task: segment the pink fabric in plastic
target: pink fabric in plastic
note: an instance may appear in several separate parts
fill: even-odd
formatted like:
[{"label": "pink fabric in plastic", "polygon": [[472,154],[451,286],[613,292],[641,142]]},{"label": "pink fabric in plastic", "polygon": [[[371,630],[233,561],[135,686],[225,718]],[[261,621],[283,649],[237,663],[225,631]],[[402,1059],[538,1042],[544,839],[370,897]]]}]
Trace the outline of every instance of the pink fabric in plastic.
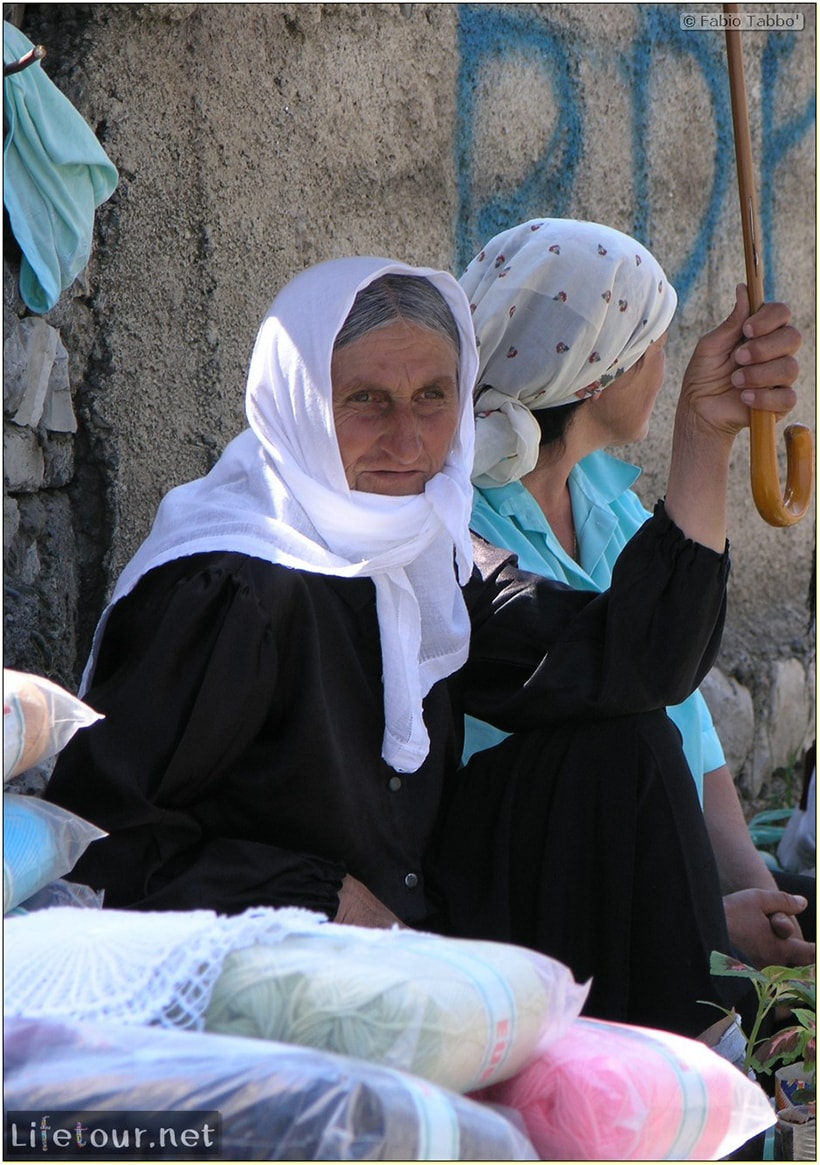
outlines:
[{"label": "pink fabric in plastic", "polygon": [[476,1098],[516,1108],[540,1157],[547,1160],[705,1160],[723,1157],[775,1122],[763,1089],[702,1043],[666,1032],[579,1018],[565,1035],[516,1076],[473,1094]]}]

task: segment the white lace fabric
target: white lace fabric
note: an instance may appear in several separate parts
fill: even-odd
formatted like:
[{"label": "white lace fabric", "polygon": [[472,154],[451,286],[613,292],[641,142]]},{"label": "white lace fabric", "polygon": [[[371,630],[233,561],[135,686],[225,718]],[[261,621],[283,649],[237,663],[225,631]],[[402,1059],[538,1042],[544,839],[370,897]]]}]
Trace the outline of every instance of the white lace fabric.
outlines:
[{"label": "white lace fabric", "polygon": [[202,1030],[203,1018],[227,954],[258,942],[275,942],[296,930],[302,932],[322,924],[324,916],[298,909],[255,908],[233,917],[218,916],[214,911],[157,912],[80,910],[70,907],[56,907],[4,920],[4,1008],[6,1016],[49,1017],[93,1022],[102,1021]]}]

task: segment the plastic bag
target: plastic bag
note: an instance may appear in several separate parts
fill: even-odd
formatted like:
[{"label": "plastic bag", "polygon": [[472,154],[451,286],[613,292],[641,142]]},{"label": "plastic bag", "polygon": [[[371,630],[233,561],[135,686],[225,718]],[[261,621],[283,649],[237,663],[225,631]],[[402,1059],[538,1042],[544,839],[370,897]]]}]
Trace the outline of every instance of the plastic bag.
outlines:
[{"label": "plastic bag", "polygon": [[777,858],[782,868],[793,873],[813,873],[816,867],[816,770],[813,767],[805,795],[806,807],[796,807],[788,821],[776,852]]},{"label": "plastic bag", "polygon": [[20,903],[12,913],[28,913],[60,906],[65,907],[88,909],[102,909],[104,892],[80,883],[74,883],[61,878],[51,882]]},{"label": "plastic bag", "polygon": [[7,1019],[5,1024],[4,1095],[6,1109],[49,1113],[54,1127],[63,1110],[126,1113],[142,1110],[217,1110],[221,1115],[221,1154],[222,1160],[536,1160],[527,1137],[500,1112],[403,1073],[310,1049],[209,1034],[112,1025],[67,1024],[52,1020]]},{"label": "plastic bag", "polygon": [[4,782],[62,750],[77,730],[102,718],[100,714],[56,684],[42,677],[4,668]]},{"label": "plastic bag", "polygon": [[289,935],[273,945],[256,945],[227,955],[205,1016],[205,1030],[284,1041],[341,1053],[407,1071],[462,1093],[514,1074],[541,1048],[564,1033],[579,1014],[587,993],[563,964],[538,953],[508,944],[457,939],[407,930],[375,930],[326,923],[311,933]]},{"label": "plastic bag", "polygon": [[568,1033],[514,1078],[481,1091],[477,1096],[518,1110],[539,1157],[550,1160],[709,1160],[722,1158],[776,1122],[774,1114],[761,1087],[701,1042],[666,1032],[581,1018],[574,1023]]},{"label": "plastic bag", "polygon": [[54,880],[60,878],[72,869],[91,841],[106,836],[104,831],[60,806],[29,796],[11,793],[3,793],[3,825],[4,915]]},{"label": "plastic bag", "polygon": [[588,989],[575,983],[569,968],[546,956],[507,944],[462,940],[405,930],[387,931],[337,925],[305,910],[256,908],[226,918],[209,911],[83,911],[57,906],[5,921],[5,1015],[186,1027],[211,1026],[232,1035],[251,1035],[309,1045],[409,1071],[459,1091],[511,1075],[548,1042],[559,1038],[579,1012]]}]

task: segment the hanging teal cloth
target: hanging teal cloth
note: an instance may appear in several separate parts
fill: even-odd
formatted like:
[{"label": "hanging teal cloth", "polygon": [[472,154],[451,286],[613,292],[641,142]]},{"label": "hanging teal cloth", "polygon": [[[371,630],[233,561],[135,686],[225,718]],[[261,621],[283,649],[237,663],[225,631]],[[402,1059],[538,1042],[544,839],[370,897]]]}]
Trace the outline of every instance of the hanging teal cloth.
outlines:
[{"label": "hanging teal cloth", "polygon": [[[4,200],[13,233],[23,252],[19,289],[23,300],[32,312],[43,314],[55,306],[61,293],[86,266],[90,255],[95,208],[111,196],[118,182],[117,171],[83,118],[37,64],[4,79],[4,110],[6,134],[4,144]],[[33,48],[32,43],[14,26],[4,21],[4,65],[16,61]]]}]

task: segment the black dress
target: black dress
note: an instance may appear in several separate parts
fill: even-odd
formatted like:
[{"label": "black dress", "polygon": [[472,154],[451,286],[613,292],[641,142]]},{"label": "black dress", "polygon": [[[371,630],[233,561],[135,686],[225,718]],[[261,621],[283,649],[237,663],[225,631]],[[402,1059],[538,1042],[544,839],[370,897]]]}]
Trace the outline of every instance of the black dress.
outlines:
[{"label": "black dress", "polygon": [[[341,879],[350,871],[408,925],[531,945],[568,963],[578,978],[594,977],[589,1014],[695,1033],[717,1018],[695,1001],[717,997],[707,969],[710,949],[728,949],[716,871],[678,734],[661,709],[692,692],[713,662],[722,626],[729,559],[685,539],[660,507],[620,557],[609,593],[581,593],[515,569],[514,557],[476,540],[474,574],[464,591],[473,627],[469,661],[459,673],[435,685],[424,702],[431,752],[418,772],[398,775],[380,757],[384,721],[380,645],[373,584],[296,571],[230,552],[190,556],[153,570],[112,610],[86,700],[107,718],[76,735],[59,759],[46,796],[105,828],[111,836],[92,844],[71,876],[105,891],[106,906],[146,909],[208,908],[231,914],[252,905],[300,905],[335,916]],[[459,768],[465,710],[516,735]]]}]

